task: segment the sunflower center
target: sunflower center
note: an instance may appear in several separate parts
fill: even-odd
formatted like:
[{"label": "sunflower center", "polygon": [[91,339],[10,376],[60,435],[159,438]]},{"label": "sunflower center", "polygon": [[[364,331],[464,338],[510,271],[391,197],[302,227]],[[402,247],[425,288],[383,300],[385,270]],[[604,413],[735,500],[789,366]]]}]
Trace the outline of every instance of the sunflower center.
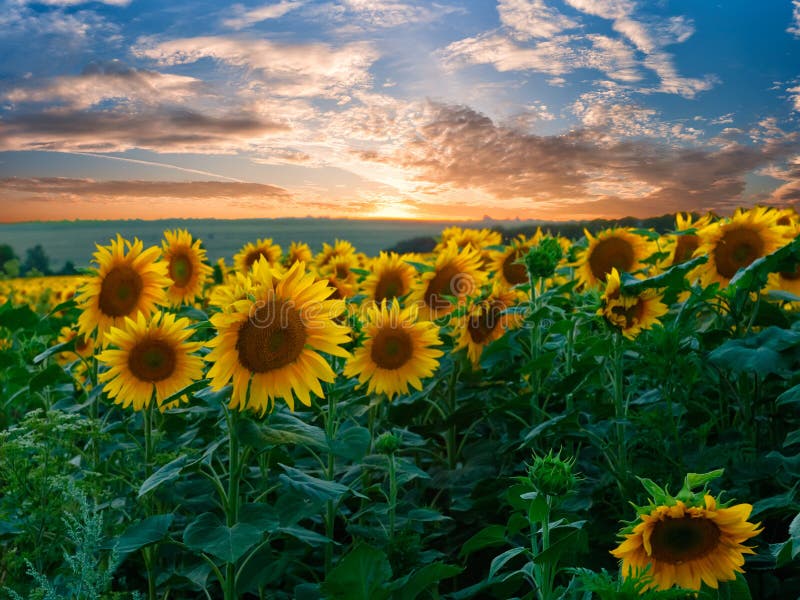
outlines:
[{"label": "sunflower center", "polygon": [[169,277],[173,280],[175,287],[184,288],[189,284],[193,273],[193,267],[190,258],[185,254],[177,254],[170,259],[169,266]]},{"label": "sunflower center", "polygon": [[688,516],[680,518],[668,518],[655,524],[651,536],[652,555],[656,560],[674,564],[679,564],[706,556],[718,546],[720,531],[717,525],[711,520],[704,518],[693,518]]},{"label": "sunflower center", "polygon": [[406,293],[404,282],[400,274],[395,271],[390,271],[381,275],[376,286],[375,291],[374,298],[376,302],[380,302],[385,299],[389,300],[400,297]]},{"label": "sunflower center", "polygon": [[83,334],[79,334],[75,337],[75,341],[74,345],[75,351],[81,353],[87,350],[89,344]]},{"label": "sunflower center", "polygon": [[527,282],[528,278],[527,272],[525,266],[514,261],[518,260],[521,254],[521,250],[516,250],[508,255],[503,262],[502,267],[503,274],[505,278],[510,284],[515,285],[521,284]]},{"label": "sunflower center", "polygon": [[117,317],[129,315],[136,306],[143,288],[143,282],[141,276],[131,267],[123,265],[115,267],[109,271],[103,279],[99,296],[99,308],[106,316]]},{"label": "sunflower center", "polygon": [[764,254],[764,243],[758,232],[744,228],[740,228],[727,231],[716,246],[714,250],[715,263],[719,274],[728,279],[732,278],[739,269],[746,267]]},{"label": "sunflower center", "polygon": [[387,327],[380,330],[374,338],[371,353],[372,361],[380,368],[391,370],[397,369],[404,365],[411,357],[413,353],[413,346],[411,337],[409,333],[403,329],[396,329]]},{"label": "sunflower center", "polygon": [[250,252],[245,258],[244,264],[248,270],[263,256],[270,264],[272,263],[271,259],[269,255],[266,251],[262,250],[256,250]]},{"label": "sunflower center", "polygon": [[132,374],[139,380],[149,382],[157,382],[169,378],[174,372],[177,364],[175,351],[172,346],[163,340],[153,339],[146,339],[137,344],[130,352],[128,358],[128,366]]},{"label": "sunflower center", "polygon": [[695,251],[699,246],[700,241],[698,236],[688,234],[684,235],[678,236],[672,266],[682,263],[690,259]]},{"label": "sunflower center", "polygon": [[488,340],[500,322],[500,315],[501,309],[495,306],[485,310],[481,310],[479,314],[472,315],[467,322],[467,330],[472,340],[475,344],[483,344]]},{"label": "sunflower center", "polygon": [[780,277],[787,280],[796,280],[800,279],[800,264],[799,262],[793,271],[784,272],[780,272]]},{"label": "sunflower center", "polygon": [[250,318],[242,324],[239,330],[236,348],[240,364],[249,371],[256,373],[262,373],[283,367],[294,362],[304,349],[307,333],[301,314],[288,304],[271,301],[256,309]]},{"label": "sunflower center", "polygon": [[434,277],[430,280],[425,291],[424,300],[427,306],[434,309],[445,310],[451,305],[444,295],[458,296],[456,289],[456,285],[460,272],[457,267],[450,265],[437,272]]},{"label": "sunflower center", "polygon": [[349,268],[345,265],[337,265],[335,270],[336,278],[343,280],[347,279],[350,273]]},{"label": "sunflower center", "polygon": [[625,320],[624,330],[630,328],[642,319],[644,312],[644,304],[640,299],[636,299],[635,304],[626,307],[624,304],[617,304],[611,308],[611,312],[616,316]]},{"label": "sunflower center", "polygon": [[598,242],[591,254],[588,261],[591,270],[594,276],[603,282],[614,267],[621,272],[627,272],[631,271],[634,265],[634,250],[631,244],[627,241],[619,237],[610,237]]}]

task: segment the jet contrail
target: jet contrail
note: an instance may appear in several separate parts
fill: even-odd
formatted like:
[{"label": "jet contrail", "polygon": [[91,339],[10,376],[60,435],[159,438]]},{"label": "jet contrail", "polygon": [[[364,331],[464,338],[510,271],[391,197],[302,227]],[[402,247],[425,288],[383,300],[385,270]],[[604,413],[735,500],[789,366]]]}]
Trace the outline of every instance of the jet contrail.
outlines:
[{"label": "jet contrail", "polygon": [[213,177],[239,183],[248,183],[243,180],[222,175],[201,170],[193,169],[165,163],[120,157],[88,152],[82,152],[72,151],[63,153],[100,158],[122,161],[145,165],[154,166]]}]

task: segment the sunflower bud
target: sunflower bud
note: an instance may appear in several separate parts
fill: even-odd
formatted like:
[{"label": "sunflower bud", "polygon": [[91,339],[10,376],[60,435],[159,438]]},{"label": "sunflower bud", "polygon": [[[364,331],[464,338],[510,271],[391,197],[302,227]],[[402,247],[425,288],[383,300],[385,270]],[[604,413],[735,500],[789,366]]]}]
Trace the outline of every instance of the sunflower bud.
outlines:
[{"label": "sunflower bud", "polygon": [[535,278],[544,278],[551,277],[554,273],[559,261],[562,257],[563,253],[560,245],[556,239],[551,237],[546,237],[540,241],[540,243],[530,249],[524,259],[526,267],[532,279]]},{"label": "sunflower bud", "polygon": [[389,455],[394,454],[400,446],[400,441],[397,436],[390,432],[386,432],[377,439],[375,443],[375,450],[379,453]]},{"label": "sunflower bud", "polygon": [[546,456],[533,455],[533,464],[529,465],[528,473],[531,484],[540,493],[549,496],[562,496],[568,493],[575,487],[577,479],[572,470],[575,462],[575,458],[566,460],[562,459],[559,453],[554,456],[551,450]]}]

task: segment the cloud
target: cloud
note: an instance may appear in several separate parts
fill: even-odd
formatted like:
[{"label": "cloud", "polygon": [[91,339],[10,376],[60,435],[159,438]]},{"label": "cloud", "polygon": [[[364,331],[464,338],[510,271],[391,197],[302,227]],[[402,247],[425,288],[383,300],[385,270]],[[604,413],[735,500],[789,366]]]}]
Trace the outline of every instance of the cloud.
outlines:
[{"label": "cloud", "polygon": [[496,201],[533,202],[565,217],[571,214],[640,215],[651,214],[656,206],[659,212],[682,210],[707,210],[743,201],[747,174],[799,151],[797,141],[772,142],[760,146],[733,144],[723,148],[700,146],[673,146],[651,139],[598,141],[597,132],[590,127],[555,136],[540,136],[497,125],[486,116],[467,107],[431,103],[414,133],[394,153],[360,152],[361,159],[399,166],[413,173],[425,194],[456,190],[480,190]]},{"label": "cloud", "polygon": [[765,174],[785,182],[770,193],[769,202],[773,204],[782,205],[790,204],[796,206],[800,205],[800,155],[793,158],[785,168],[775,168],[766,170]]},{"label": "cloud", "polygon": [[789,88],[788,87],[786,91],[791,95],[789,97],[792,103],[792,107],[795,112],[800,112],[800,85],[793,87]]},{"label": "cloud", "polygon": [[572,29],[579,26],[578,22],[560,13],[556,9],[547,6],[543,0],[499,0],[497,7],[501,23],[514,31],[520,39],[537,38],[551,38],[565,30]]},{"label": "cloud", "polygon": [[792,24],[788,27],[786,31],[793,34],[796,37],[800,37],[800,0],[792,0]]},{"label": "cloud", "polygon": [[160,109],[131,113],[120,111],[85,111],[68,109],[24,114],[15,114],[0,121],[0,150],[45,150],[91,152],[119,152],[134,148],[148,149],[158,152],[232,153],[251,143],[256,143],[267,137],[287,130],[287,125],[246,114],[214,116],[186,110]]},{"label": "cloud", "polygon": [[464,13],[465,9],[461,7],[427,2],[404,2],[400,0],[344,0],[336,3],[326,3],[307,9],[308,16],[334,23],[341,24],[337,29],[338,33],[359,33],[367,29],[384,29],[414,25],[423,25],[430,24],[450,14],[457,13]]},{"label": "cloud", "polygon": [[630,47],[622,41],[599,35],[591,35],[583,37],[567,36],[556,36],[532,45],[524,46],[501,34],[492,32],[451,43],[440,53],[445,65],[452,68],[465,64],[490,64],[499,71],[535,71],[559,76],[585,67],[604,72],[608,77],[624,81],[637,81],[640,77],[636,70],[637,63]]},{"label": "cloud", "polygon": [[280,0],[280,2],[273,4],[268,4],[254,9],[248,10],[241,4],[234,4],[231,8],[236,16],[223,20],[223,25],[238,30],[263,21],[273,19],[277,19],[283,16],[289,12],[303,5],[303,0]]},{"label": "cloud", "polygon": [[0,190],[5,193],[14,194],[28,194],[35,197],[51,198],[55,196],[87,197],[99,199],[130,198],[148,199],[153,198],[178,199],[197,198],[237,198],[261,196],[275,198],[288,199],[291,195],[286,189],[273,185],[243,182],[197,181],[145,181],[137,180],[101,181],[90,179],[51,177],[43,178],[12,178],[0,179]]},{"label": "cloud", "polygon": [[335,47],[322,43],[294,44],[277,43],[262,39],[215,36],[177,39],[159,42],[149,39],[142,39],[133,51],[136,56],[154,60],[161,65],[174,65],[194,63],[203,58],[211,58],[230,65],[251,70],[269,84],[271,93],[279,96],[341,98],[356,88],[365,87],[371,83],[369,68],[379,57],[378,52],[370,42],[354,42]]},{"label": "cloud", "polygon": [[54,7],[71,7],[94,2],[111,6],[124,7],[130,4],[132,0],[36,0],[34,1],[29,1],[28,4],[39,4]]},{"label": "cloud", "polygon": [[3,98],[15,104],[28,103],[64,104],[72,108],[81,109],[88,108],[109,100],[121,102],[137,102],[147,104],[180,103],[199,95],[205,86],[202,81],[192,77],[162,73],[128,67],[119,61],[93,63],[86,67],[80,75],[55,77],[37,85],[14,87],[4,94]]}]

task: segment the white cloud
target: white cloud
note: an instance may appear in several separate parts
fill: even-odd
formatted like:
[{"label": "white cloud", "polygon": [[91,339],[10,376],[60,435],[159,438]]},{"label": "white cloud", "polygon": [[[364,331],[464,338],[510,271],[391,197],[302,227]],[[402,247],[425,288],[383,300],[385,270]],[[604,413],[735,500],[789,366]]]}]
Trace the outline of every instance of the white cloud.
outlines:
[{"label": "white cloud", "polygon": [[237,30],[267,20],[280,18],[289,12],[303,5],[303,0],[281,0],[278,3],[265,5],[254,9],[248,10],[241,4],[236,4],[231,7],[235,16],[223,20],[223,25]]},{"label": "white cloud", "polygon": [[40,4],[48,6],[61,7],[69,7],[95,2],[112,6],[124,7],[130,4],[132,0],[36,0],[28,3],[32,4]]},{"label": "white cloud", "polygon": [[790,98],[794,111],[800,112],[800,85],[794,87],[788,88],[786,91],[790,94]]},{"label": "white cloud", "polygon": [[579,26],[578,22],[560,13],[555,9],[546,5],[544,0],[498,0],[498,8],[501,23],[510,28],[522,39],[531,38],[551,38],[565,30],[572,29]]},{"label": "white cloud", "polygon": [[171,65],[193,63],[203,58],[212,58],[236,67],[246,68],[256,72],[268,85],[272,95],[292,97],[317,97],[340,98],[353,89],[371,84],[370,67],[379,57],[379,53],[370,42],[353,42],[337,47],[322,43],[296,44],[275,43],[268,40],[218,36],[183,38],[160,42],[143,38],[133,51],[137,56],[154,60],[161,65]]},{"label": "white cloud", "polygon": [[785,30],[797,37],[800,37],[800,0],[793,0],[792,3],[793,8],[792,15],[792,25]]}]

